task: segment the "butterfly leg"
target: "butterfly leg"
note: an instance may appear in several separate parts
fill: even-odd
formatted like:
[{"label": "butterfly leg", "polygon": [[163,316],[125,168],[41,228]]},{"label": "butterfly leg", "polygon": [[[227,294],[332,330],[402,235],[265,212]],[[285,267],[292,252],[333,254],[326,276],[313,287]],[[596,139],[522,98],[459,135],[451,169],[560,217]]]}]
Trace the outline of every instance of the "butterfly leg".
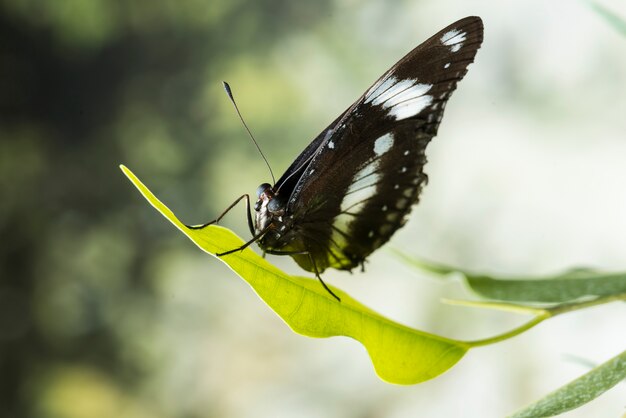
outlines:
[{"label": "butterfly leg", "polygon": [[189,225],[185,225],[191,229],[202,229],[212,224],[216,224],[235,206],[243,199],[247,200],[246,201],[247,213],[247,219],[249,228],[252,235],[255,235],[254,225],[252,219],[250,203],[250,199],[248,194],[244,194],[238,198],[225,210],[214,220],[204,224],[195,226]]},{"label": "butterfly leg", "polygon": [[257,241],[265,235],[265,233],[272,227],[272,223],[264,229],[259,233],[253,236],[252,239],[247,242],[241,246],[237,248],[221,253],[216,253],[215,255],[219,257],[220,257],[234,253],[243,250],[249,246],[253,243]]},{"label": "butterfly leg", "polygon": [[309,259],[313,267],[316,278],[318,279],[326,291],[332,296],[339,302],[341,302],[341,299],[334,293],[332,291],[325,283],[322,279],[319,273],[313,257],[311,253],[308,253],[309,257]]},{"label": "butterfly leg", "polygon": [[276,255],[282,256],[287,255],[291,256],[299,254],[307,254],[314,269],[315,276],[320,282],[326,291],[338,301],[341,302],[341,300],[325,283],[322,279],[319,273],[313,258],[310,252],[306,251],[291,251],[269,250],[265,250],[263,255],[267,254]]}]

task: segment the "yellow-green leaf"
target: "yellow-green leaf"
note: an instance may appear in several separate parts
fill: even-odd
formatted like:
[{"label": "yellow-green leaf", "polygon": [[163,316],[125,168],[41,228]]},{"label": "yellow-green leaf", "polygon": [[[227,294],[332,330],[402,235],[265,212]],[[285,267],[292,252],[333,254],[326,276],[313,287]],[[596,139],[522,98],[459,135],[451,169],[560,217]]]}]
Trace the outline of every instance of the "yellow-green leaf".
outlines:
[{"label": "yellow-green leaf", "polygon": [[[469,348],[468,344],[410,328],[387,319],[352,298],[344,292],[333,287],[333,291],[342,299],[338,302],[324,290],[317,280],[301,277],[290,276],[277,268],[248,248],[242,251],[218,258],[249,284],[261,299],[295,332],[311,337],[347,336],[359,341],[365,346],[379,377],[388,382],[398,384],[416,384],[440,375],[460,360]],[[199,247],[211,255],[241,246],[244,242],[228,229],[218,226],[210,226],[199,230],[186,227],[163,203],[159,201],[135,175],[125,167],[121,166],[123,172],[155,208]]]}]

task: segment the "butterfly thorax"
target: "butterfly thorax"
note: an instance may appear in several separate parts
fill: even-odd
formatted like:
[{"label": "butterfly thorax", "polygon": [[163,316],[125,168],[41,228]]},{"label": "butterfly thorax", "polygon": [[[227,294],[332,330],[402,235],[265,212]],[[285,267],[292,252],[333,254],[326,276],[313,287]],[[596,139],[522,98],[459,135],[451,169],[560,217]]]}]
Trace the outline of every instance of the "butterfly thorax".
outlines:
[{"label": "butterfly thorax", "polygon": [[255,230],[256,234],[265,233],[258,243],[265,250],[276,250],[281,249],[293,242],[296,237],[295,231],[293,229],[293,217],[288,214],[286,209],[287,205],[287,200],[282,198],[279,193],[275,193],[272,187],[267,183],[263,183],[257,190],[258,199],[254,207],[256,214]]},{"label": "butterfly thorax", "polygon": [[255,230],[256,234],[260,234],[264,230],[269,227],[274,217],[275,216],[279,216],[274,214],[268,209],[268,204],[274,198],[274,193],[271,187],[267,182],[259,186],[257,190],[257,195],[258,199],[254,207],[256,214]]}]

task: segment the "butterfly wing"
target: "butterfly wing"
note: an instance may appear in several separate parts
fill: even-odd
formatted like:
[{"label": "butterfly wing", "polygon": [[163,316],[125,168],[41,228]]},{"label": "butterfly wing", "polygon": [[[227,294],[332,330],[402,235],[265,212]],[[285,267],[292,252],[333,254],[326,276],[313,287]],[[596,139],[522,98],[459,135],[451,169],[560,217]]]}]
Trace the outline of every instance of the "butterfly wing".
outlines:
[{"label": "butterfly wing", "polygon": [[312,256],[315,266],[311,265],[309,255],[293,255],[299,265],[310,271],[322,271],[326,268],[350,269],[362,263],[369,254],[389,240],[395,231],[403,225],[412,205],[418,201],[420,190],[428,178],[423,170],[426,161],[425,148],[437,131],[447,101],[472,62],[483,38],[483,25],[479,17],[467,17],[445,28],[407,54],[368,89],[358,100],[311,143],[277,184],[283,194],[289,193],[287,212],[293,217],[294,227],[299,237],[300,246]]},{"label": "butterfly wing", "polygon": [[324,143],[331,135],[334,127],[343,116],[345,112],[319,134],[292,163],[278,181],[274,187],[281,195],[287,196],[291,196],[298,182],[301,178],[305,169],[315,155],[321,148]]}]

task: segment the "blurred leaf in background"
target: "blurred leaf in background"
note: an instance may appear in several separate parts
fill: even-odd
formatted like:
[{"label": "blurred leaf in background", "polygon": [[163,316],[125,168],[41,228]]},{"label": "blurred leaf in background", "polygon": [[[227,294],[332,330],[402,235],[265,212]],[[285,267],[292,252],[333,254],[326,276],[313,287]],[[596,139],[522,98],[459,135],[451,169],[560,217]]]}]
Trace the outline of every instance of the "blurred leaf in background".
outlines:
[{"label": "blurred leaf in background", "polygon": [[[264,60],[276,41],[295,29],[304,30],[321,18],[326,8],[324,1],[311,6],[285,1],[161,1],[146,3],[134,1],[66,0],[60,2],[8,0],[0,5],[0,190],[1,278],[0,287],[0,403],[3,416],[160,416],[163,405],[135,398],[148,378],[159,355],[151,345],[160,309],[149,264],[168,244],[162,233],[165,229],[145,216],[127,184],[119,179],[117,164],[127,160],[158,177],[166,188],[168,181],[176,184],[177,199],[189,208],[208,208],[188,191],[203,188],[206,172],[226,156],[222,144],[228,144],[228,152],[245,160],[258,158],[247,141],[229,140],[239,136],[239,127],[217,122],[226,107],[217,82],[228,66],[250,69],[248,76],[278,91],[279,81],[259,68],[268,67]],[[281,131],[272,131],[268,118],[263,137],[274,137]],[[272,97],[288,107],[295,104],[277,94]],[[209,83],[216,82],[218,94]]]}]

